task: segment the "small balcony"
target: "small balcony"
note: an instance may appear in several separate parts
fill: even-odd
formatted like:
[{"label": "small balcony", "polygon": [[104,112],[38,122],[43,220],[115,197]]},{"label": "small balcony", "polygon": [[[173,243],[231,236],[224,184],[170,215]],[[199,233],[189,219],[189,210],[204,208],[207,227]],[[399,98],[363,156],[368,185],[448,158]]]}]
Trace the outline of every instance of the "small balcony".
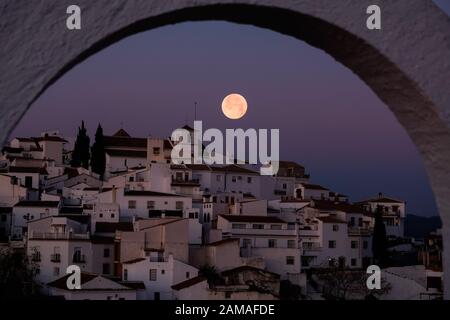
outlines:
[{"label": "small balcony", "polygon": [[86,262],[86,258],[84,254],[75,254],[73,257],[73,263],[84,263]]},{"label": "small balcony", "polygon": [[303,250],[306,251],[312,252],[317,251],[321,251],[322,249],[322,248],[319,243],[303,243],[302,246]]},{"label": "small balcony", "polygon": [[41,257],[40,253],[33,253],[31,256],[31,261],[35,262],[39,262],[41,261]]},{"label": "small balcony", "polygon": [[61,255],[57,253],[53,254],[51,254],[50,258],[51,262],[60,262],[61,260]]}]

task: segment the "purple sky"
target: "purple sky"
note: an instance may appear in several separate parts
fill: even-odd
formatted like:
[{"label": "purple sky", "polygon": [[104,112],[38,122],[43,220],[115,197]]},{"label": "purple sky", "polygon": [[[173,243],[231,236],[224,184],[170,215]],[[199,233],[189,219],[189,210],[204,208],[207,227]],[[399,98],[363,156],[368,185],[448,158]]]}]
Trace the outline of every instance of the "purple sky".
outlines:
[{"label": "purple sky", "polygon": [[[333,60],[330,56],[295,39],[256,27],[220,22],[196,22],[164,27],[130,37],[100,52],[69,72],[41,96],[14,131],[12,136],[35,135],[44,130],[58,129],[66,136],[73,137],[81,120],[85,120],[92,140],[97,125],[100,121],[106,134],[111,134],[122,125],[130,134],[138,136],[169,136],[172,130],[193,120],[194,101],[198,101],[197,118],[203,120],[205,128],[280,128],[281,159],[295,160],[306,166],[313,182],[325,185],[336,191],[348,194],[355,201],[375,195],[380,191],[388,195],[406,200],[409,213],[424,215],[436,214],[434,199],[419,155],[403,128],[399,125],[391,112],[371,91],[367,86],[347,69]],[[248,114],[241,120],[227,120],[221,113],[220,102],[230,92],[239,92],[247,98],[249,105]],[[450,1],[444,0],[440,4],[450,12]]]}]

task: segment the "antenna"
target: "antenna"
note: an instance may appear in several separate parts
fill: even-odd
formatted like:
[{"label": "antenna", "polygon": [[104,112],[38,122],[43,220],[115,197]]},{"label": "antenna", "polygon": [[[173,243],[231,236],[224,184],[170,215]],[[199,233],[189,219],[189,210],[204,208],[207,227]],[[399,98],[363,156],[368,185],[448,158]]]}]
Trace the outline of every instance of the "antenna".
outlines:
[{"label": "antenna", "polygon": [[197,117],[197,102],[194,102],[194,121],[196,121]]}]

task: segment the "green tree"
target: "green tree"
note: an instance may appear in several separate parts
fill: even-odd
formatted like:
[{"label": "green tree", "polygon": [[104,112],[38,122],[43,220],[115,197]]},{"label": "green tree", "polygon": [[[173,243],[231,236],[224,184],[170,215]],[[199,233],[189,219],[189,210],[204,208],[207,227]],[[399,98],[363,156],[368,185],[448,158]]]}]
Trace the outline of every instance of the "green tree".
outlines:
[{"label": "green tree", "polygon": [[96,131],[95,136],[95,141],[91,149],[91,167],[92,171],[100,175],[102,179],[105,171],[106,163],[105,148],[103,130],[100,124],[99,124]]},{"label": "green tree", "polygon": [[382,207],[378,206],[375,213],[375,221],[373,234],[372,247],[373,254],[376,265],[377,263],[380,267],[384,266],[387,261],[387,243],[386,230],[385,225],[383,221],[382,211]]},{"label": "green tree", "polygon": [[200,276],[206,278],[209,285],[212,286],[222,284],[224,283],[224,281],[220,274],[214,266],[207,265],[203,265],[205,266],[200,267],[198,274]]},{"label": "green tree", "polygon": [[83,167],[87,169],[89,168],[90,150],[90,140],[88,134],[87,136],[87,131],[84,125],[84,121],[82,121],[82,124],[78,131],[77,139],[76,139],[72,155],[71,166],[74,167]]},{"label": "green tree", "polygon": [[23,252],[6,248],[0,248],[0,301],[4,299],[19,299],[29,297],[35,295],[38,287],[34,279],[36,273],[36,269],[34,265],[32,265],[28,258]]}]

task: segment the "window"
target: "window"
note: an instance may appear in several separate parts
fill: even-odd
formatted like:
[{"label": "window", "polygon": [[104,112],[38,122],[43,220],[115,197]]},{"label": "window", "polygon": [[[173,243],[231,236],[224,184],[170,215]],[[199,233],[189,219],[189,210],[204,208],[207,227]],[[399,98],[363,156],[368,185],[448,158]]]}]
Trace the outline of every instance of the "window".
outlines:
[{"label": "window", "polygon": [[328,243],[328,247],[334,249],[332,248],[336,248],[336,241],[332,240],[331,239]]},{"label": "window", "polygon": [[268,239],[268,247],[271,248],[275,248],[276,246],[276,239]]},{"label": "window", "polygon": [[233,229],[245,229],[246,227],[246,225],[244,224],[233,223],[232,226]]},{"label": "window", "polygon": [[221,176],[220,175],[216,175],[216,181],[219,182],[221,181]]},{"label": "window", "polygon": [[232,182],[236,182],[236,176],[232,176]]},{"label": "window", "polygon": [[351,241],[351,248],[354,249],[358,248],[358,241]]},{"label": "window", "polygon": [[176,201],[176,210],[183,210],[183,201]]},{"label": "window", "polygon": [[104,251],[104,252],[103,254],[104,258],[109,258],[110,256],[110,250],[109,248],[105,248]]},{"label": "window", "polygon": [[252,227],[254,229],[264,229],[264,224],[253,224]]},{"label": "window", "polygon": [[243,239],[243,247],[246,248],[247,248],[252,246],[252,242],[251,239]]},{"label": "window", "polygon": [[100,218],[103,218],[103,214],[101,212],[99,215]]},{"label": "window", "polygon": [[295,261],[295,260],[294,256],[286,256],[286,264],[289,265],[294,265]]},{"label": "window", "polygon": [[53,276],[59,276],[60,274],[60,268],[58,267],[54,267],[53,272]]},{"label": "window", "polygon": [[112,219],[115,218],[115,214],[111,213],[113,214],[110,215]]},{"label": "window", "polygon": [[149,272],[149,280],[152,281],[157,281],[157,269],[150,269]]},{"label": "window", "polygon": [[329,267],[335,267],[336,265],[336,260],[333,258],[331,258],[327,261],[329,261]]},{"label": "window", "polygon": [[281,230],[282,228],[282,226],[280,225],[272,225],[271,224],[270,229],[275,230]]},{"label": "window", "polygon": [[365,240],[363,242],[363,249],[367,249],[368,247],[368,242],[369,241]]},{"label": "window", "polygon": [[1,215],[1,222],[6,222],[6,218],[7,218],[6,214],[2,214],[4,215]]},{"label": "window", "polygon": [[79,262],[77,263],[84,262],[83,256],[81,252],[81,247],[75,247],[74,250],[73,258],[73,262]]},{"label": "window", "polygon": [[154,147],[153,150],[153,154],[155,155],[159,155],[160,153],[160,148],[158,147]]},{"label": "window", "polygon": [[296,246],[295,247],[296,241],[294,240],[287,240],[287,247],[290,248],[295,248]]},{"label": "window", "polygon": [[356,266],[357,262],[355,258],[352,258],[351,261],[351,266]]},{"label": "window", "polygon": [[287,228],[289,230],[295,230],[295,223],[290,223],[292,222],[288,223]]},{"label": "window", "polygon": [[165,274],[165,270],[163,268],[161,271],[161,274]]},{"label": "window", "polygon": [[247,177],[247,183],[250,183],[248,184],[252,183],[252,177]]},{"label": "window", "polygon": [[129,182],[134,182],[134,177],[132,176],[129,177]]},{"label": "window", "polygon": [[285,183],[283,183],[282,187],[283,189],[287,189],[287,184]]},{"label": "window", "polygon": [[30,188],[32,188],[33,182],[33,177],[31,176],[25,176],[25,187]]},{"label": "window", "polygon": [[155,201],[147,201],[147,209],[154,209],[155,207]]},{"label": "window", "polygon": [[332,229],[335,233],[336,232],[339,230],[339,226],[337,225],[333,225]]},{"label": "window", "polygon": [[106,275],[110,274],[110,264],[108,263],[104,263],[102,266],[102,274],[106,274]]},{"label": "window", "polygon": [[351,227],[355,226],[355,218],[353,217],[351,217],[350,221],[350,225]]},{"label": "window", "polygon": [[134,200],[129,200],[128,203],[128,208],[131,209],[136,209],[136,201]]},{"label": "window", "polygon": [[363,226],[363,220],[364,219],[360,218],[358,220],[358,226],[361,227]]},{"label": "window", "polygon": [[190,272],[186,272],[186,279],[190,278]]},{"label": "window", "polygon": [[128,270],[126,269],[124,269],[124,271],[123,275],[124,281],[128,281]]},{"label": "window", "polygon": [[154,292],[154,300],[160,300],[160,292]]}]

